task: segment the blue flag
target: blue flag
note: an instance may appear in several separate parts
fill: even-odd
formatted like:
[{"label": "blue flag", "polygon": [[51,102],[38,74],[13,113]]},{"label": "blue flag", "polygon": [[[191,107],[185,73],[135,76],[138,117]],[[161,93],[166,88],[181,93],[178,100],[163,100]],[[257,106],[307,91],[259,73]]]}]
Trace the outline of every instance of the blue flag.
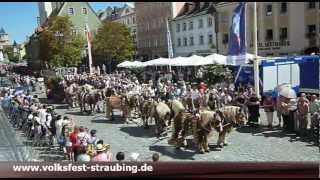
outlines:
[{"label": "blue flag", "polygon": [[246,53],[246,39],[245,24],[246,26],[245,19],[245,14],[246,2],[240,2],[233,12],[232,23],[229,34],[229,42],[228,47],[229,45],[228,54],[230,56],[235,56],[242,55]]}]

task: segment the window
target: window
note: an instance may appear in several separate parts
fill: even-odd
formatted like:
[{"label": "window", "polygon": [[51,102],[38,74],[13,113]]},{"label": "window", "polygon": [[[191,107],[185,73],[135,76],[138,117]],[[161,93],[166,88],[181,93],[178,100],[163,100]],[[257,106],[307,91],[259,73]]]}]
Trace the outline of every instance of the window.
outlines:
[{"label": "window", "polygon": [[312,38],[315,37],[316,33],[316,25],[314,24],[310,25],[307,25],[307,31],[306,35],[308,38]]},{"label": "window", "polygon": [[69,16],[70,15],[74,15],[74,9],[73,8],[69,8],[68,11]]},{"label": "window", "polygon": [[193,30],[193,21],[190,21],[189,24],[189,30]]},{"label": "window", "polygon": [[190,36],[190,41],[189,45],[192,46],[194,45],[194,40],[193,35],[191,38]]},{"label": "window", "polygon": [[180,24],[177,24],[176,28],[176,32],[180,32]]},{"label": "window", "polygon": [[130,19],[128,17],[127,22],[128,26],[130,23]]},{"label": "window", "polygon": [[208,27],[212,27],[213,22],[212,17],[208,17]]},{"label": "window", "polygon": [[208,36],[208,44],[210,44],[208,45],[213,44],[213,36],[214,35],[210,34]]},{"label": "window", "polygon": [[135,17],[132,17],[132,23],[135,24]]},{"label": "window", "polygon": [[158,45],[158,40],[156,38],[155,43],[155,47],[159,46]]},{"label": "window", "polygon": [[183,45],[186,46],[187,46],[187,38],[185,36],[183,39]]},{"label": "window", "polygon": [[315,9],[316,5],[316,3],[314,2],[308,2],[308,8],[311,9]]},{"label": "window", "polygon": [[186,23],[183,23],[183,31],[186,31]]},{"label": "window", "polygon": [[275,54],[271,53],[267,53],[266,56],[268,57],[272,56],[271,57]]},{"label": "window", "polygon": [[76,34],[76,30],[72,30],[72,36],[75,36]]},{"label": "window", "polygon": [[203,20],[201,19],[199,19],[199,27],[198,25],[199,29],[203,27]]},{"label": "window", "polygon": [[287,3],[286,2],[282,2],[280,8],[280,13],[286,13],[287,11]]},{"label": "window", "polygon": [[204,44],[204,37],[205,36],[201,35],[199,37],[199,44],[202,45]]},{"label": "window", "polygon": [[151,47],[151,40],[148,40],[149,44],[148,42],[149,46],[147,47]]},{"label": "window", "polygon": [[273,40],[273,30],[271,29],[267,29],[266,32],[266,40],[269,41]]},{"label": "window", "polygon": [[181,45],[181,39],[179,37],[177,40],[178,47],[182,46]]},{"label": "window", "polygon": [[316,25],[312,24],[313,25],[308,25],[307,28],[308,33],[315,33],[316,31]]},{"label": "window", "polygon": [[223,44],[227,44],[228,42],[228,34],[224,34],[223,37],[222,42]]},{"label": "window", "polygon": [[288,37],[287,28],[280,28],[280,38],[278,39],[282,40],[286,40]]},{"label": "window", "polygon": [[83,8],[82,11],[83,14],[87,14],[87,8]]},{"label": "window", "polygon": [[266,6],[266,16],[271,16],[272,14],[272,5],[270,4]]}]

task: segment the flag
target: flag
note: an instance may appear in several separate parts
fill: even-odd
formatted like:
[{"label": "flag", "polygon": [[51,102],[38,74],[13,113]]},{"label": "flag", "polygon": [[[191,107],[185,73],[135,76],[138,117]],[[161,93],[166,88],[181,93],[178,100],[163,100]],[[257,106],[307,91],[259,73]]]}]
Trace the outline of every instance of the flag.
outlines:
[{"label": "flag", "polygon": [[91,45],[92,41],[93,37],[92,39],[92,33],[90,31],[88,24],[86,24],[87,31],[86,35],[87,39],[87,43]]},{"label": "flag", "polygon": [[[246,17],[245,18],[246,12],[245,14],[246,3],[244,2],[240,2],[238,6],[234,9],[233,13],[232,22],[229,33],[228,56],[238,56],[242,55],[245,56],[246,52],[246,32],[245,25],[246,25],[245,21]],[[235,62],[235,64],[242,64],[239,62]]]},{"label": "flag", "polygon": [[167,21],[167,35],[168,49],[168,58],[173,58],[174,54],[173,56],[173,49],[172,44],[170,31],[168,19]]}]

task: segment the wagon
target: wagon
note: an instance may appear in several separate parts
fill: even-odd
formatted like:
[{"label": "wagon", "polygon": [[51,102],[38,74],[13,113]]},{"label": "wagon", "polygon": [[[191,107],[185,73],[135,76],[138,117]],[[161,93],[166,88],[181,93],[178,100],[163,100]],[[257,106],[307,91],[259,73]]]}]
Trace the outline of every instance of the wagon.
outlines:
[{"label": "wagon", "polygon": [[122,112],[122,116],[123,118],[127,118],[128,116],[128,102],[126,98],[127,97],[121,96],[111,96],[106,98],[106,117],[109,119],[113,120],[113,111],[116,110],[120,110]]}]

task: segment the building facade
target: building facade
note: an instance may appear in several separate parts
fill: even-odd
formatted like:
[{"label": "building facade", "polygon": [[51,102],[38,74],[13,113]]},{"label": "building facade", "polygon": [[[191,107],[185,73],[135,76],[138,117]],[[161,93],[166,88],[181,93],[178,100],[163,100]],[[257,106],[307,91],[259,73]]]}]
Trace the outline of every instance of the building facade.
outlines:
[{"label": "building facade", "polygon": [[[320,2],[257,2],[257,12],[258,48],[258,55],[263,56],[275,56],[307,54],[319,50],[320,44]],[[228,53],[228,39],[229,29],[231,22],[233,9],[239,4],[237,3],[217,3],[216,8],[218,12],[218,52],[225,55]],[[253,3],[248,1],[246,12],[246,21],[247,49],[249,53],[253,53],[253,38],[252,40],[253,32]]]},{"label": "building facade", "polygon": [[[61,2],[63,3],[55,2],[43,2],[39,4],[39,11],[40,19],[44,11],[51,14],[46,14],[46,18],[36,30],[34,34],[30,36],[29,41],[26,45],[26,51],[31,62],[29,64],[35,69],[40,69],[41,63],[39,56],[39,50],[40,48],[39,39],[41,32],[46,25],[50,17],[59,16],[68,16],[73,25],[72,34],[79,34],[85,37],[87,30],[86,24],[88,24],[90,31],[94,36],[97,32],[97,31],[101,24],[101,22],[97,15],[88,2]],[[48,8],[51,6],[48,4],[51,4],[52,9]]]},{"label": "building facade", "polygon": [[126,25],[130,31],[134,43],[136,47],[137,43],[137,32],[136,15],[134,5],[127,3],[122,7],[115,7],[113,8],[109,7],[104,10],[99,12],[98,15],[101,21],[105,21],[106,22],[108,21],[120,23]]},{"label": "building facade", "polygon": [[135,2],[137,29],[137,43],[138,41],[137,47],[139,59],[144,61],[159,57],[168,57],[167,28],[167,20],[171,21],[174,18],[181,12],[184,6],[185,2]]},{"label": "building facade", "polygon": [[216,36],[215,29],[214,14],[215,10],[214,3],[210,2],[189,2],[184,5],[183,12],[181,13],[171,21],[172,37],[173,47],[175,57],[180,56],[190,56],[194,54],[201,55],[208,55],[216,52]]},{"label": "building facade", "polygon": [[0,31],[0,46],[4,47],[7,46],[11,46],[12,44],[10,41],[9,34],[5,32],[4,28],[1,28]]}]

